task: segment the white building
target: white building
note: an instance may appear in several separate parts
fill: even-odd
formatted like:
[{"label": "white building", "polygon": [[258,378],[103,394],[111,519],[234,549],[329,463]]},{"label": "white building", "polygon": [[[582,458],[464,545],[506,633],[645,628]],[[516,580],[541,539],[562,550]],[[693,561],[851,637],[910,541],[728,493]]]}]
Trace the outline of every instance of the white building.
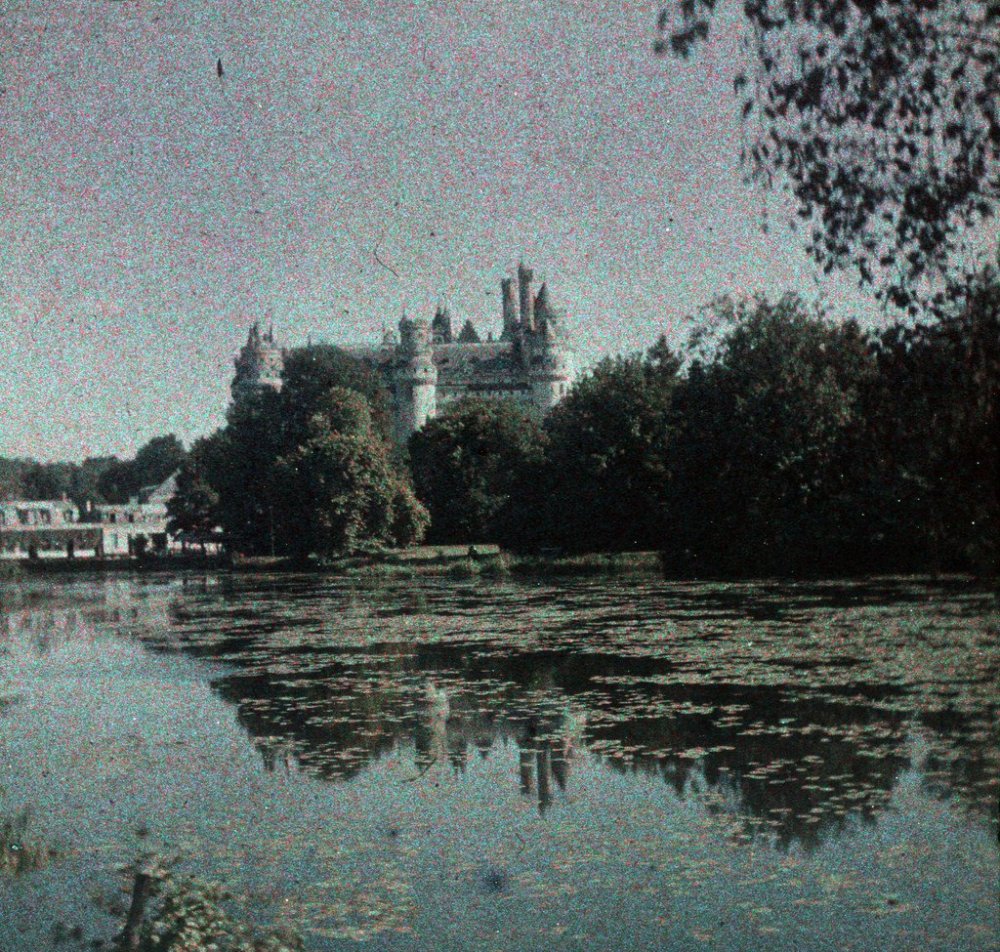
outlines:
[{"label": "white building", "polygon": [[0,559],[29,559],[124,557],[132,556],[143,550],[164,553],[169,547],[167,503],[176,489],[175,474],[159,485],[146,488],[126,504],[99,504],[82,521],[77,507],[68,500],[50,500],[42,501],[14,500],[0,501]]},{"label": "white building", "polygon": [[92,557],[100,553],[101,533],[99,527],[79,522],[79,511],[73,503],[66,500],[0,500],[0,558],[7,559],[38,558],[38,559]]}]

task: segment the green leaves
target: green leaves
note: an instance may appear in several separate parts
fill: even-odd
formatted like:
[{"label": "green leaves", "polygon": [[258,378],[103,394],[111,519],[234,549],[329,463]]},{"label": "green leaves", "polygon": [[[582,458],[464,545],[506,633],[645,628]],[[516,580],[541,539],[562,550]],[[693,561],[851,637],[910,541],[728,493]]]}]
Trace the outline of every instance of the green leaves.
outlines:
[{"label": "green leaves", "polygon": [[527,505],[526,474],[539,464],[542,454],[543,435],[537,421],[513,401],[462,400],[433,420],[410,440],[410,457],[415,486],[431,515],[431,539],[440,542],[472,543],[505,539],[511,535],[518,511]]},{"label": "green leaves", "polygon": [[[239,549],[259,554],[323,557],[369,545],[408,545],[421,539],[429,518],[392,461],[387,439],[388,415],[380,382],[362,362],[338,349],[327,346],[295,350],[286,357],[281,393],[266,389],[239,400],[230,410],[227,426],[209,439],[202,455],[203,480],[219,499],[213,509],[219,522]],[[192,474],[192,484],[185,492],[183,518],[192,517],[207,499]]]},{"label": "green leaves", "polygon": [[706,361],[678,390],[675,405],[677,431],[673,445],[665,543],[672,564],[698,564],[708,571],[804,570],[808,561],[821,562],[838,549],[842,482],[850,469],[847,456],[850,429],[859,416],[858,390],[875,365],[856,329],[834,327],[792,295],[774,303],[721,301],[714,310],[721,323],[713,349],[701,347]]},{"label": "green leaves", "polygon": [[415,497],[389,462],[389,447],[376,431],[371,414],[364,399],[352,391],[336,387],[323,395],[322,410],[309,418],[307,440],[275,462],[276,484],[280,488],[279,529],[285,542],[300,556],[315,554],[325,556],[358,549],[363,544],[407,545],[420,539],[428,521]]},{"label": "green leaves", "polygon": [[139,493],[140,489],[162,483],[180,467],[185,458],[185,452],[179,439],[173,433],[165,436],[153,438],[138,451],[134,460],[120,462],[116,461],[104,468],[97,480],[97,487],[107,501],[123,503]]},{"label": "green leaves", "polygon": [[286,931],[256,929],[235,918],[227,908],[231,897],[220,884],[201,880],[192,876],[177,876],[168,872],[160,883],[154,907],[143,924],[140,936],[139,952],[265,952],[302,952],[304,947],[301,938]]},{"label": "green leaves", "polygon": [[671,407],[680,361],[662,338],[647,353],[604,360],[579,382],[551,414],[546,426],[550,442],[545,465],[546,502],[544,523],[549,545],[556,543],[574,550],[655,548],[661,537],[663,494],[665,490],[671,432]]},{"label": "green leaves", "polygon": [[[852,4],[842,0],[750,0],[743,5],[745,51],[755,62],[752,85],[741,70],[733,81],[740,114],[753,141],[745,150],[748,177],[771,186],[778,178],[790,187],[803,217],[816,218],[821,226],[808,249],[825,270],[857,268],[864,283],[874,285],[881,299],[916,314],[920,307],[934,307],[934,294],[923,287],[926,278],[939,284],[965,265],[956,240],[994,213],[1000,191],[1000,127],[995,106],[1000,96],[1000,29],[992,0],[912,4],[883,0]],[[659,14],[657,51],[687,57],[707,36],[715,5],[707,0],[672,0]],[[874,268],[875,262],[892,258],[898,266]],[[904,150],[911,161],[892,161]]]}]

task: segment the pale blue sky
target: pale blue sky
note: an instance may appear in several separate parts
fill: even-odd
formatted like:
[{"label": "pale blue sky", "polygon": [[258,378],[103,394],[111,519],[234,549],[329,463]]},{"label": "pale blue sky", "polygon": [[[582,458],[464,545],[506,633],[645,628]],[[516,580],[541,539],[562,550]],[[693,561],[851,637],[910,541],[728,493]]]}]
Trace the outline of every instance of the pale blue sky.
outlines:
[{"label": "pale blue sky", "polygon": [[[132,452],[152,436],[173,430],[187,442],[222,422],[234,355],[253,319],[274,320],[281,341],[297,345],[308,338],[350,343],[372,339],[403,310],[429,317],[439,298],[486,330],[499,326],[498,279],[524,257],[564,309],[584,365],[604,354],[645,347],[662,332],[679,341],[689,315],[718,294],[798,290],[826,297],[839,315],[884,320],[850,275],[818,283],[780,197],[769,198],[771,234],[759,230],[763,196],[742,183],[738,165],[740,130],[730,86],[740,55],[733,36],[721,36],[691,65],[653,56],[657,3],[470,0],[422,3],[163,0],[9,0],[0,19],[0,244],[0,454],[54,459]],[[375,246],[399,278],[373,260]]]}]

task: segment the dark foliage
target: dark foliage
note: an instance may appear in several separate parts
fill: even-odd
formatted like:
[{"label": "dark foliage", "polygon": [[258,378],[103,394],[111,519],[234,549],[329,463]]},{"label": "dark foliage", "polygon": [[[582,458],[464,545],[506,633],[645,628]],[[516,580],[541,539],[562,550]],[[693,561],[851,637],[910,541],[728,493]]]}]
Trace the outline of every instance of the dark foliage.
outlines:
[{"label": "dark foliage", "polygon": [[716,308],[726,333],[709,360],[696,360],[675,398],[675,436],[670,463],[672,481],[665,501],[667,529],[664,548],[670,566],[697,574],[830,571],[853,558],[856,571],[868,570],[864,552],[857,550],[855,508],[874,446],[866,445],[861,393],[875,371],[875,361],[856,325],[834,326],[790,296],[773,305],[763,301],[719,304]]},{"label": "dark foliage", "polygon": [[357,550],[372,545],[410,545],[422,538],[428,519],[407,482],[392,464],[389,444],[376,430],[368,403],[355,391],[335,387],[319,399],[316,413],[311,416],[304,439],[274,463],[281,534],[288,552],[300,558],[313,554],[324,556]]},{"label": "dark foliage", "polygon": [[217,516],[218,523],[239,550],[259,554],[276,554],[279,550],[275,506],[278,488],[275,481],[274,464],[284,450],[282,402],[279,394],[269,388],[243,398],[231,406],[227,415],[227,425],[209,437],[200,454],[206,481],[219,497]]},{"label": "dark foliage", "polygon": [[220,497],[209,481],[208,472],[213,445],[212,438],[206,438],[195,443],[178,473],[175,492],[167,504],[168,516],[168,531],[173,534],[183,533],[204,538],[213,532],[216,526]]},{"label": "dark foliage", "polygon": [[86,458],[82,463],[39,463],[31,460],[15,459],[0,459],[0,499],[12,499],[19,498],[35,500],[70,498],[83,513],[89,503],[99,503],[107,501],[98,487],[99,481],[103,473],[119,461],[113,457]]},{"label": "dark foliage", "polygon": [[689,344],[687,370],[662,342],[645,354],[606,359],[580,380],[544,423],[544,436],[513,406],[473,403],[457,406],[413,437],[411,451],[417,484],[434,517],[434,538],[440,542],[494,541],[519,550],[606,551],[659,549],[668,572],[680,576],[827,575],[948,570],[997,572],[1000,529],[1000,276],[989,268],[959,294],[967,303],[950,314],[916,326],[896,325],[877,335],[863,333],[854,322],[837,324],[798,298],[716,303]]},{"label": "dark foliage", "polygon": [[915,327],[895,326],[875,337],[861,334],[854,324],[832,325],[790,297],[778,304],[724,305],[727,330],[712,356],[694,364],[675,396],[675,424],[665,516],[668,527],[663,548],[669,570],[682,575],[808,574],[950,570],[997,571],[1000,521],[1000,423],[997,412],[1000,377],[1000,281],[994,268],[977,277],[964,307],[946,318]]},{"label": "dark foliage", "polygon": [[334,347],[322,346],[298,349],[286,357],[281,392],[266,388],[242,397],[230,407],[226,426],[194,446],[192,461],[179,482],[180,496],[171,513],[176,525],[201,529],[220,526],[237,550],[250,554],[288,555],[300,558],[356,549],[368,545],[407,545],[421,538],[428,518],[392,459],[386,435],[389,427],[387,404],[376,377],[363,362]]},{"label": "dark foliage", "polygon": [[873,344],[880,369],[869,413],[878,440],[877,485],[886,488],[878,497],[883,502],[881,539],[886,561],[901,567],[970,567],[994,574],[998,568],[1000,534],[1000,280],[995,269],[989,269],[974,282],[964,307],[938,322],[910,327],[889,327]]},{"label": "dark foliage", "polygon": [[103,470],[98,480],[98,488],[107,502],[124,503],[138,495],[142,489],[157,486],[178,470],[185,459],[185,453],[182,443],[174,434],[154,438],[139,450],[133,460],[113,462]]},{"label": "dark foliage", "polygon": [[508,542],[517,537],[524,513],[534,512],[538,501],[531,498],[530,477],[541,463],[543,436],[539,425],[524,408],[510,401],[493,401],[470,399],[461,401],[430,422],[411,438],[409,447],[411,467],[418,496],[427,507],[431,517],[430,540],[435,542],[468,543],[497,540]]},{"label": "dark foliage", "polygon": [[391,435],[391,421],[388,402],[378,373],[362,360],[339,348],[329,345],[311,345],[289,351],[284,360],[282,397],[284,424],[292,442],[304,434],[308,426],[310,414],[333,388],[342,388],[357,392],[368,402],[377,430],[388,440]]},{"label": "dark foliage", "polygon": [[[923,298],[918,289],[921,279],[957,274],[967,230],[993,215],[1000,195],[1000,4],[995,0],[749,0],[741,6],[745,28],[742,45],[753,68],[733,77],[744,123],[751,140],[743,155],[751,175],[771,186],[777,178],[789,186],[810,229],[810,250],[825,269],[852,267],[887,300],[916,314]],[[717,0],[674,0],[660,12],[658,52],[686,56],[708,36],[711,23],[727,6]],[[942,308],[948,297],[940,291],[924,302]]]},{"label": "dark foliage", "polygon": [[680,362],[662,340],[645,354],[605,359],[583,378],[553,411],[545,423],[549,440],[544,473],[536,483],[545,489],[539,504],[540,519],[521,538],[533,546],[554,546],[573,551],[646,549],[659,547],[663,532],[663,501],[667,486],[672,403]]}]

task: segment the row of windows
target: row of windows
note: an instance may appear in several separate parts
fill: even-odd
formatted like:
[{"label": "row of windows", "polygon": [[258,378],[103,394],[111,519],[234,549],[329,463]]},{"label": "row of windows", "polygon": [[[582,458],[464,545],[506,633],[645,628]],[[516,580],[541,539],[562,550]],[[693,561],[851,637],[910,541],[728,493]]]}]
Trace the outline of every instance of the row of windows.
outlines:
[{"label": "row of windows", "polygon": [[60,512],[47,509],[18,508],[0,511],[0,525],[21,525],[25,526],[40,525],[52,525],[54,512],[62,517],[55,520],[55,524],[64,523],[71,523],[75,521],[75,513],[71,508]]},{"label": "row of windows", "polygon": [[[486,399],[510,399],[524,401],[532,401],[534,394],[529,390],[487,390],[469,389],[455,392],[440,388],[435,391],[438,404],[446,404],[468,396]],[[411,385],[396,389],[395,395],[398,403],[399,399],[410,400],[414,397],[414,389]],[[556,386],[556,394],[561,397],[567,395],[569,388],[569,383],[561,382]]]}]

